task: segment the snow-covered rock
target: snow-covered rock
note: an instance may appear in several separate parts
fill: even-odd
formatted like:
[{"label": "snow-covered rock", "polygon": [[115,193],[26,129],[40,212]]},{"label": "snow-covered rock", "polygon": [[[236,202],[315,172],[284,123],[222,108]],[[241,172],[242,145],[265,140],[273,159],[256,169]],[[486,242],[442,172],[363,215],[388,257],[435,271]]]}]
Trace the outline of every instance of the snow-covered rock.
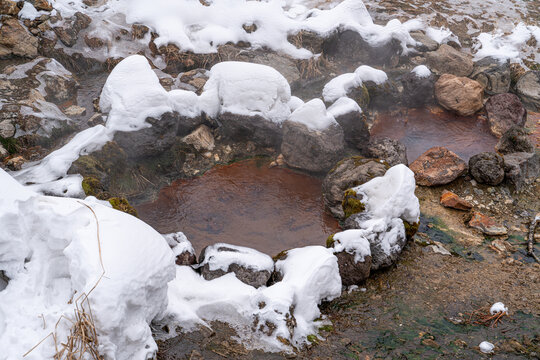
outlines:
[{"label": "snow-covered rock", "polygon": [[[174,278],[174,256],[163,237],[149,226],[136,218],[95,202],[39,195],[19,184],[4,171],[0,169],[0,225],[3,230],[0,234],[0,268],[10,280],[8,285],[0,294],[0,346],[2,359],[18,359],[52,332],[56,334],[59,343],[64,342],[75,318],[74,312],[76,305],[92,312],[100,344],[100,353],[107,359],[147,359],[155,355],[157,348],[149,326],[151,320],[167,308],[167,283]],[[32,359],[52,359],[56,351],[53,339],[49,336],[25,358]]]},{"label": "snow-covered rock", "polygon": [[342,97],[347,96],[351,90],[360,86],[365,82],[371,81],[379,86],[388,80],[388,78],[385,72],[366,65],[362,65],[355,70],[354,73],[348,73],[340,75],[330,81],[324,86],[322,94],[325,101],[328,102],[333,102]]},{"label": "snow-covered rock", "polygon": [[369,129],[360,107],[355,101],[347,97],[340,97],[333,105],[328,108],[328,112],[333,115],[336,121],[342,128],[344,132],[344,139],[348,144],[361,150],[365,149],[369,142],[370,136]]},{"label": "snow-covered rock", "polygon": [[196,257],[194,249],[191,243],[187,238],[183,232],[172,233],[163,235],[168,244],[171,248],[176,258],[176,265],[192,265],[196,264]]},{"label": "snow-covered rock", "polygon": [[327,241],[327,246],[333,250],[338,260],[340,274],[343,286],[349,286],[356,285],[365,280],[369,276],[371,267],[371,255],[370,244],[366,236],[368,231],[360,229],[350,229],[332,235]]}]

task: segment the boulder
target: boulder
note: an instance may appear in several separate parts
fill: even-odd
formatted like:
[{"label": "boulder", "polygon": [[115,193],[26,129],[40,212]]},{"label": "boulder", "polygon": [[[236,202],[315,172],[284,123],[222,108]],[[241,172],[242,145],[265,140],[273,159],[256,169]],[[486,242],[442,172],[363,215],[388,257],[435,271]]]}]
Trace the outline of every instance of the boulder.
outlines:
[{"label": "boulder", "polygon": [[445,207],[461,210],[467,211],[471,209],[472,205],[467,201],[461,198],[456,194],[452,192],[447,190],[443,190],[443,192],[440,198],[440,203]]},{"label": "boulder", "polygon": [[382,83],[378,83],[371,81],[365,81],[364,84],[368,91],[369,95],[369,107],[371,108],[387,110],[390,107],[394,107],[399,104],[402,92],[400,86],[399,82],[389,79]]},{"label": "boulder", "polygon": [[469,161],[469,171],[472,176],[477,182],[492,185],[499,185],[504,179],[504,162],[501,156],[493,152],[485,152],[483,153],[477,154],[471,157]]},{"label": "boulder", "polygon": [[14,136],[16,131],[16,129],[12,122],[9,120],[4,120],[0,122],[0,137],[5,138],[10,138]]},{"label": "boulder", "polygon": [[218,120],[222,124],[219,129],[223,136],[234,141],[251,141],[260,146],[265,147],[270,147],[279,148],[282,140],[282,130],[280,124],[265,118],[259,115],[240,115],[227,112],[219,115]]},{"label": "boulder", "polygon": [[486,94],[490,95],[506,93],[509,91],[511,82],[510,65],[509,60],[502,63],[497,59],[488,57],[482,59],[475,63],[475,66],[472,74],[470,77],[483,85]]},{"label": "boulder", "polygon": [[358,156],[342,159],[326,176],[322,185],[324,202],[327,208],[331,212],[333,216],[339,219],[344,219],[345,215],[342,206],[342,202],[344,198],[344,192],[348,189],[362,184],[378,176],[383,176],[389,166],[383,162],[373,159],[368,159]]},{"label": "boulder", "polygon": [[507,234],[507,230],[504,226],[500,225],[492,218],[478,212],[473,212],[472,216],[468,223],[469,226],[478,230],[482,232],[483,234],[491,236],[505,235]]},{"label": "boulder", "polygon": [[529,137],[526,130],[523,127],[515,125],[505,132],[499,140],[495,147],[496,151],[502,154],[507,154],[519,152],[526,152],[530,153],[534,152],[534,146]]},{"label": "boulder", "polygon": [[405,145],[396,140],[388,138],[374,138],[376,139],[371,139],[367,147],[367,151],[366,152],[368,157],[380,159],[385,161],[391,166],[395,165],[400,164],[408,165],[408,161],[406,149]]},{"label": "boulder", "polygon": [[335,234],[329,237],[327,241],[327,247],[332,249],[338,260],[339,271],[343,286],[358,285],[369,277],[371,268],[372,259],[369,241],[364,237],[365,231],[357,229],[349,229]]},{"label": "boulder", "polygon": [[22,26],[16,18],[7,17],[2,20],[0,31],[0,58],[5,58],[11,56],[15,56],[31,58],[35,58],[38,54],[38,39],[28,32],[26,28]]},{"label": "boulder", "polygon": [[332,114],[337,122],[343,130],[345,140],[350,146],[355,147],[361,150],[365,149],[369,141],[370,137],[369,128],[366,122],[366,119],[357,103],[353,100],[346,97],[342,97],[335,102],[332,106],[328,108],[328,112]]},{"label": "boulder", "polygon": [[177,232],[163,235],[168,244],[171,248],[176,258],[176,264],[180,266],[190,266],[196,264],[196,257],[195,252],[191,243],[187,238],[182,232]]},{"label": "boulder", "polygon": [[411,36],[417,43],[415,47],[418,51],[423,52],[427,52],[436,51],[439,47],[439,43],[438,43],[422,32],[417,31],[409,33]]},{"label": "boulder", "polygon": [[446,44],[443,44],[435,51],[425,53],[426,61],[426,65],[434,72],[439,75],[446,74],[454,75],[460,77],[464,77],[469,75],[472,73],[474,65],[470,55],[461,52]]},{"label": "boulder", "polygon": [[526,184],[534,182],[540,174],[540,155],[538,149],[534,152],[530,153],[521,152],[508,154],[504,155],[504,164],[505,178],[508,183],[514,186],[516,190],[519,190]]},{"label": "boulder", "polygon": [[462,116],[471,116],[483,107],[483,86],[478,82],[465,77],[459,77],[448,74],[443,74],[435,84],[435,95],[440,105],[446,109],[453,111]]},{"label": "boulder", "polygon": [[448,184],[467,172],[467,163],[456,154],[449,150],[443,147],[433,147],[418,157],[409,167],[415,173],[415,177],[417,184],[425,186],[432,186]]},{"label": "boulder", "polygon": [[516,85],[516,91],[525,106],[533,111],[540,111],[540,70],[535,71],[529,71],[519,78]]},{"label": "boulder", "polygon": [[495,95],[489,98],[485,105],[485,107],[491,132],[498,137],[500,137],[514,125],[523,126],[526,121],[527,113],[520,100],[515,94],[507,93]]},{"label": "boulder", "polygon": [[402,96],[402,100],[405,105],[409,107],[420,107],[433,102],[434,98],[434,88],[436,77],[432,74],[425,77],[420,77],[414,72],[409,72],[401,77],[401,83],[403,87]]},{"label": "boulder", "polygon": [[203,277],[207,280],[215,279],[229,273],[234,273],[239,280],[256,288],[266,285],[274,270],[274,263],[271,257],[256,250],[245,247],[221,243],[218,243],[213,245],[205,247],[202,251],[199,257],[199,269]]}]

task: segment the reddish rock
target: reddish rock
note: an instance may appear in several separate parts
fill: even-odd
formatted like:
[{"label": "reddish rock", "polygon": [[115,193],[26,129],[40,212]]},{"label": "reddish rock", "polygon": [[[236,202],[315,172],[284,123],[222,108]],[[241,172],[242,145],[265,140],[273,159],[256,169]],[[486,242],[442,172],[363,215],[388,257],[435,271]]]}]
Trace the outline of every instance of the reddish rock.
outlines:
[{"label": "reddish rock", "polygon": [[496,223],[494,219],[478,212],[473,212],[471,220],[469,222],[469,227],[479,230],[483,233],[487,235],[494,235],[492,236],[501,235],[507,235],[507,229],[503,226]]},{"label": "reddish rock", "polygon": [[461,198],[456,194],[452,192],[445,190],[444,190],[441,196],[440,201],[441,205],[445,207],[461,210],[467,211],[471,209],[472,208],[472,204],[471,204],[467,201]]},{"label": "reddish rock", "polygon": [[471,116],[483,107],[483,97],[484,87],[478,82],[465,77],[459,77],[448,74],[443,74],[435,84],[435,95],[440,105],[446,109],[453,111],[462,116]]},{"label": "reddish rock", "polygon": [[446,185],[468,171],[467,163],[456,154],[449,150],[443,147],[433,147],[424,153],[409,166],[411,170],[415,173],[415,177],[417,184],[427,186]]},{"label": "reddish rock", "polygon": [[495,95],[489,98],[485,106],[488,117],[488,120],[491,132],[498,137],[500,137],[514,125],[523,126],[526,121],[527,113],[520,100],[519,97],[514,94],[508,93]]}]

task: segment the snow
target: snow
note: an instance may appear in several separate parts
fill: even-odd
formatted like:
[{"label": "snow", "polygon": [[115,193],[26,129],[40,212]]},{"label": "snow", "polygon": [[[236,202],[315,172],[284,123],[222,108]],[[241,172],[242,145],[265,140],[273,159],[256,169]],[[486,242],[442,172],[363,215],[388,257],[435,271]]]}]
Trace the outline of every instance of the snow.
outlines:
[{"label": "snow", "polygon": [[290,121],[300,123],[306,125],[311,130],[317,130],[321,131],[338,124],[332,114],[328,112],[322,100],[316,98],[302,105],[291,114],[289,119]]},{"label": "snow", "polygon": [[18,15],[20,19],[24,19],[33,20],[40,15],[40,14],[34,6],[29,2],[24,2],[24,4]]},{"label": "snow", "polygon": [[333,103],[328,109],[328,112],[336,118],[343,115],[355,112],[362,113],[362,109],[360,107],[357,102],[347,97],[341,97]]},{"label": "snow", "polygon": [[492,305],[490,309],[490,314],[495,315],[493,314],[502,313],[508,313],[508,309],[505,305],[505,304],[501,302],[497,302]]},{"label": "snow", "polygon": [[384,71],[376,69],[366,65],[362,65],[353,72],[340,75],[331,80],[324,86],[322,94],[325,101],[328,102],[333,102],[342,97],[345,97],[350,90],[357,87],[362,86],[363,82],[371,81],[378,85],[380,85],[387,81],[388,77]]},{"label": "snow", "polygon": [[301,99],[295,96],[291,96],[291,98],[288,103],[291,112],[295,111],[295,110],[304,104],[304,101]]},{"label": "snow", "polygon": [[274,264],[271,257],[252,248],[245,247],[222,243],[217,243],[205,248],[204,253],[204,260],[201,259],[200,266],[210,265],[208,266],[211,271],[219,270],[228,271],[230,264],[237,264],[243,267],[257,271],[267,271],[272,273],[274,268]]},{"label": "snow", "polygon": [[183,232],[172,233],[163,235],[168,244],[171,248],[175,257],[185,252],[187,252],[191,254],[195,254],[195,251],[191,243],[187,238]]},{"label": "snow", "polygon": [[459,40],[457,37],[452,31],[445,27],[436,28],[432,27],[427,27],[426,31],[426,35],[432,39],[433,40],[440,44],[446,43],[450,41],[455,41],[459,44]]},{"label": "snow", "polygon": [[333,235],[334,243],[333,248],[335,253],[344,251],[350,254],[354,255],[356,263],[360,262],[364,262],[365,256],[371,256],[370,243],[365,237],[366,233],[365,230],[359,229],[351,229],[340,232]]},{"label": "snow", "polygon": [[480,351],[487,354],[492,353],[495,346],[491,343],[487,341],[484,341],[479,344]]},{"label": "snow", "polygon": [[514,60],[519,59],[521,54],[521,50],[531,38],[535,38],[537,42],[540,41],[540,29],[538,26],[526,25],[522,23],[519,23],[510,34],[506,35],[501,31],[496,31],[492,34],[488,33],[482,33],[477,36],[473,49],[476,50],[475,57],[475,61],[487,57],[493,57],[503,62],[509,59]]},{"label": "snow", "polygon": [[424,65],[418,65],[410,72],[412,72],[419,78],[428,78],[432,74],[428,67]]},{"label": "snow", "polygon": [[[132,216],[91,201],[44,196],[38,194],[19,184],[4,171],[0,171],[0,268],[10,280],[6,288],[0,292],[0,346],[2,359],[21,359],[23,354],[44,339],[26,358],[32,360],[52,359],[56,351],[52,338],[46,336],[55,331],[59,342],[65,342],[73,320],[76,305],[92,312],[100,343],[100,350],[106,358],[122,360],[133,359],[145,360],[155,355],[157,348],[149,326],[151,320],[167,308],[167,283],[174,278],[174,256],[163,237],[149,226]],[[86,293],[90,302],[84,301]]]}]

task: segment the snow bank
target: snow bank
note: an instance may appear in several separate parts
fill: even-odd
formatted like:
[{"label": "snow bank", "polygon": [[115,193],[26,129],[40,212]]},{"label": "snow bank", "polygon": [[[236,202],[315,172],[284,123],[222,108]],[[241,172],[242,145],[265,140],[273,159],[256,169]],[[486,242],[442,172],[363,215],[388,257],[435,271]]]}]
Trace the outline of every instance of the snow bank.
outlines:
[{"label": "snow bank", "polygon": [[333,235],[334,244],[333,247],[334,252],[342,252],[344,251],[350,254],[353,254],[356,263],[363,262],[366,256],[371,256],[370,244],[366,237],[366,231],[361,229],[351,229],[341,232],[337,233]]},{"label": "snow bank", "polygon": [[282,274],[283,279],[270,287],[261,287],[257,289],[240,281],[231,273],[207,282],[189,266],[176,266],[177,278],[169,283],[169,303],[166,316],[162,320],[170,324],[172,330],[176,324],[187,330],[196,325],[208,325],[212,321],[225,321],[235,328],[244,345],[249,348],[260,348],[268,351],[291,350],[291,348],[276,338],[281,337],[295,347],[306,343],[308,335],[317,333],[317,328],[326,322],[320,319],[319,303],[324,300],[330,300],[339,296],[341,291],[341,280],[336,258],[329,249],[319,246],[310,246],[303,248],[288,250],[286,258],[276,263],[276,270]]},{"label": "snow bank", "polygon": [[[538,26],[526,25],[522,23],[519,23],[510,34],[506,35],[501,30],[497,31],[492,34],[488,33],[482,33],[476,38],[476,42],[472,49],[476,51],[475,56],[475,61],[487,57],[492,57],[498,59],[503,62],[509,59],[512,60],[520,59],[521,51],[525,46],[526,44],[531,38],[535,38],[537,42],[540,42],[540,29]],[[533,55],[538,56],[538,51]]]},{"label": "snow bank", "polygon": [[428,67],[424,65],[418,65],[410,72],[414,73],[418,78],[428,78],[432,74]]},{"label": "snow bank", "polygon": [[348,92],[352,89],[357,87],[362,86],[363,82],[372,81],[378,85],[382,84],[388,80],[388,78],[385,72],[366,65],[362,65],[355,70],[354,73],[348,73],[340,75],[330,81],[324,86],[322,94],[325,101],[328,102],[333,102],[342,97],[346,97]]},{"label": "snow bank", "polygon": [[[230,264],[236,264],[257,271],[262,271],[266,270],[271,274],[275,266],[271,257],[252,248],[245,247],[222,243],[217,243],[205,248],[204,253],[204,260],[199,264],[201,267],[208,264],[211,271],[219,270],[228,271]],[[221,248],[225,248],[224,252]]]},{"label": "snow bank", "polygon": [[331,113],[327,112],[326,107],[321,99],[312,99],[295,110],[290,116],[289,120],[306,125],[309,129],[321,131],[333,125],[338,125],[334,117]]},{"label": "snow bank", "polygon": [[[21,359],[22,355],[55,330],[55,324],[63,317],[56,330],[59,343],[64,342],[73,321],[75,304],[83,305],[89,311],[88,304],[81,301],[82,294],[87,294],[99,337],[101,353],[108,359],[147,359],[158,351],[149,326],[151,320],[167,308],[167,283],[174,278],[174,257],[162,236],[137,218],[91,201],[51,197],[39,195],[20,185],[4,171],[0,171],[0,268],[10,280],[7,286],[0,294],[0,359]],[[55,353],[53,339],[49,337],[28,355],[27,359],[52,359]]]}]

